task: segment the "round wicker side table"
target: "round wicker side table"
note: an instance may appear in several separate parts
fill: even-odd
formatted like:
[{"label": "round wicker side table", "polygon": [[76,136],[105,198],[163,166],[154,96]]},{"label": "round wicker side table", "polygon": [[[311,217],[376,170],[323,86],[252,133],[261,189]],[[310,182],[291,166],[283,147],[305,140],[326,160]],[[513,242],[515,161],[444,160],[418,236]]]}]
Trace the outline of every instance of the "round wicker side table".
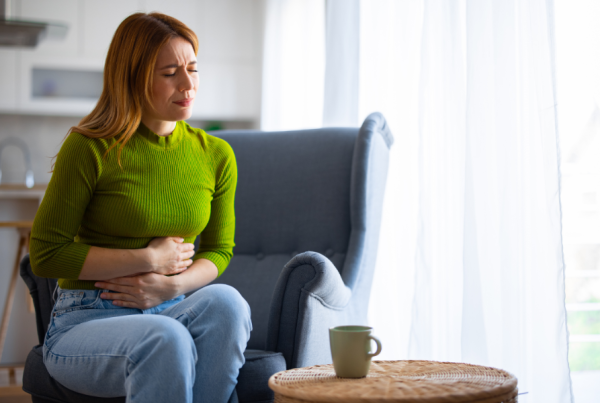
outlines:
[{"label": "round wicker side table", "polygon": [[373,361],[367,377],[355,379],[337,378],[332,365],[321,365],[284,371],[274,374],[269,380],[269,386],[275,393],[275,403],[323,403],[327,402],[362,403],[416,402],[423,403],[517,403],[517,379],[508,372],[494,368],[460,363],[406,360],[408,361]]}]

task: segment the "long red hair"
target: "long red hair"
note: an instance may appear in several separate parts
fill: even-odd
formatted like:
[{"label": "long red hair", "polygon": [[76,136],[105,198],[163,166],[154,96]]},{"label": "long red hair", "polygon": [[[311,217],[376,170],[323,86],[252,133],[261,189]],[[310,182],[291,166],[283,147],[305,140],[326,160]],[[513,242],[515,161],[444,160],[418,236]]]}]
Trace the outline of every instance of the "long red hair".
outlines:
[{"label": "long red hair", "polygon": [[181,21],[161,13],[136,13],[126,18],[118,27],[111,42],[106,59],[103,78],[103,90],[96,106],[91,113],[82,119],[77,126],[71,127],[67,135],[73,131],[91,138],[116,139],[107,152],[120,143],[117,156],[119,163],[122,149],[133,135],[141,122],[143,105],[150,105],[152,90],[152,79],[158,54],[162,46],[175,37],[182,37],[191,44],[197,56],[198,50],[198,39],[194,32]]}]

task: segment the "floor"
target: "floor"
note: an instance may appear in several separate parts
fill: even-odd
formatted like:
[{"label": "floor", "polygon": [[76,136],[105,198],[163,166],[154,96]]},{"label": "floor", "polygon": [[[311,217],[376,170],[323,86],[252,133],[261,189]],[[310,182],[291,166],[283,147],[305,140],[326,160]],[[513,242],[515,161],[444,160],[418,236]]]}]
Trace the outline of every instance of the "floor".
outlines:
[{"label": "floor", "polygon": [[0,368],[0,403],[31,403],[31,398],[29,394],[25,393],[22,389],[22,381],[23,367],[15,365],[15,366],[2,365]]}]

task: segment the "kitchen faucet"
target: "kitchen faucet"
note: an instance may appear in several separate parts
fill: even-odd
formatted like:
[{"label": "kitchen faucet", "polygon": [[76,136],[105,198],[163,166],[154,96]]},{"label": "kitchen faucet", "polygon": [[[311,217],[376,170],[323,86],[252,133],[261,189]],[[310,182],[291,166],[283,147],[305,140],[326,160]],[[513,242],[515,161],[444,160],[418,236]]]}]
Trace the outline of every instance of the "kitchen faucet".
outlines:
[{"label": "kitchen faucet", "polygon": [[[23,155],[25,160],[26,170],[25,184],[27,188],[32,188],[34,185],[34,179],[29,150],[26,143],[22,139],[15,137],[8,137],[0,141],[0,158],[4,148],[10,145],[13,145],[21,149]],[[0,168],[0,184],[2,179],[2,172]]]}]

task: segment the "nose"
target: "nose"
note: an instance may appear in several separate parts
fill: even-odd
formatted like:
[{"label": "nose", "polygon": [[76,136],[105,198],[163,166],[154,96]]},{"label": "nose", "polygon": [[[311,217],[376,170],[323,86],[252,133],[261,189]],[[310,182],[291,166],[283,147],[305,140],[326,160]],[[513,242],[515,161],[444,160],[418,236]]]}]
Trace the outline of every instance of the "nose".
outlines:
[{"label": "nose", "polygon": [[179,91],[182,92],[186,92],[195,89],[195,82],[194,77],[190,73],[186,71],[186,73],[182,76],[182,80],[179,85]]}]

